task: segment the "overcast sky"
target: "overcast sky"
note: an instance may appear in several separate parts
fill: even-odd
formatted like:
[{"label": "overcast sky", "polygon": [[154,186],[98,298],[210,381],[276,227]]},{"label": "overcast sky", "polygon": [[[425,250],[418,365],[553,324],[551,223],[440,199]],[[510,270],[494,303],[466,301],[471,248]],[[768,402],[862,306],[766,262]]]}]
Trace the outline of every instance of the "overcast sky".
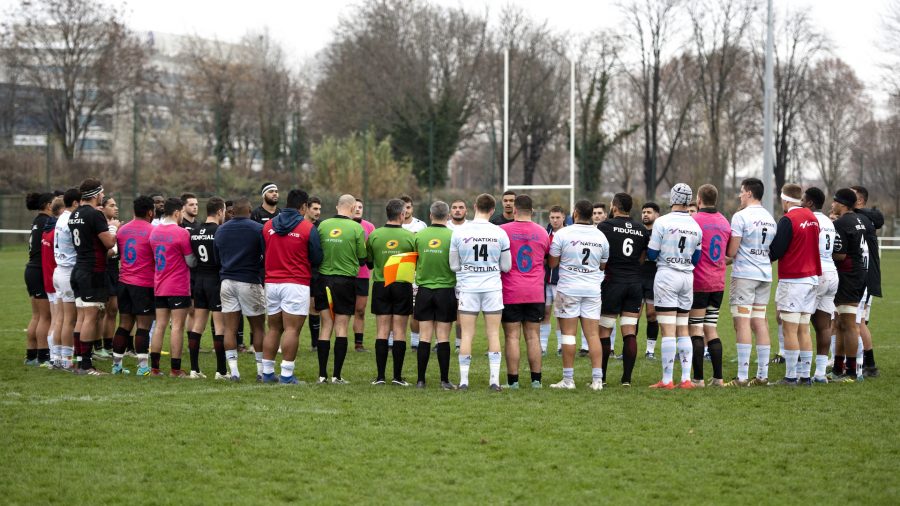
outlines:
[{"label": "overcast sky", "polygon": [[[280,0],[132,0],[126,4],[127,21],[133,29],[178,34],[193,34],[225,40],[237,40],[248,31],[267,27],[274,38],[282,42],[296,64],[305,61],[326,45],[340,17],[358,2],[343,0],[285,2]],[[788,9],[810,7],[813,19],[833,40],[836,55],[847,61],[867,84],[874,95],[878,98],[881,54],[877,49],[881,16],[890,0],[775,0],[776,11],[783,13]],[[615,0],[512,0],[513,4],[519,5],[538,19],[547,19],[554,28],[577,34],[615,26],[621,21]],[[479,0],[433,0],[440,4],[463,7],[479,11],[489,9],[495,15],[506,2]],[[3,13],[18,4],[18,0],[0,0]],[[765,8],[765,0],[759,0],[761,10]]]}]

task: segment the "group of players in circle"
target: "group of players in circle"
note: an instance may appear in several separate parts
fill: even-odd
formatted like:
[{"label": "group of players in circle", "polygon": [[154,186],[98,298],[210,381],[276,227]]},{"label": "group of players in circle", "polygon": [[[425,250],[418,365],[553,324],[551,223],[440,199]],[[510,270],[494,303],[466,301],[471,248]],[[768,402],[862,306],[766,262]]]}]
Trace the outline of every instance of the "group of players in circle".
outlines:
[{"label": "group of players in circle", "polygon": [[[618,324],[622,336],[623,386],[630,386],[637,355],[638,319],[646,311],[647,359],[656,360],[655,345],[660,333],[662,377],[651,389],[769,385],[770,342],[766,310],[770,297],[773,262],[778,262],[778,284],[775,294],[781,353],[773,360],[786,363],[785,386],[852,381],[878,374],[867,324],[872,296],[881,296],[876,230],[884,223],[879,211],[866,208],[867,191],[861,187],[839,189],[832,198],[830,217],[822,213],[826,195],[819,189],[785,183],[780,197],[784,213],[778,223],[762,205],[763,183],[752,177],[741,182],[740,209],[729,221],[715,209],[720,197],[714,185],[701,185],[695,201],[691,187],[679,182],[670,191],[671,212],[662,216],[657,203],[644,203],[640,221],[631,218],[633,198],[625,192],[613,196],[608,217],[604,205],[578,200],[569,217],[561,206],[551,207],[546,228],[534,222],[532,198],[509,191],[502,195],[502,212],[495,215],[496,201],[489,193],[476,196],[472,221],[464,200],[431,203],[428,224],[413,217],[413,202],[407,195],[386,204],[386,225],[378,228],[362,218],[362,201],[347,194],[337,199],[335,216],[321,221],[322,201],[300,189],[290,189],[283,209],[275,183],[261,186],[262,204],[254,210],[249,199],[208,199],[205,222],[198,219],[198,199],[192,194],[166,199],[159,195],[135,197],[133,220],[121,225],[115,200],[105,195],[101,181],[91,178],[60,194],[29,194],[26,204],[39,213],[33,222],[25,281],[32,303],[25,363],[85,375],[106,375],[93,364],[97,355],[113,358],[112,374],[130,374],[123,366],[124,356],[136,355],[138,376],[159,376],[165,331],[170,328],[170,377],[206,378],[199,368],[200,339],[211,319],[217,380],[241,381],[238,361],[244,317],[249,323],[259,383],[298,384],[295,367],[300,331],[307,319],[319,367],[317,383],[348,384],[342,375],[352,317],[355,351],[365,351],[363,331],[371,277],[371,312],[376,318],[374,386],[387,384],[386,363],[393,356],[392,385],[409,386],[403,375],[407,326],[417,361],[417,387],[424,388],[430,355],[436,353],[442,389],[468,389],[477,315],[483,314],[488,347],[489,389],[500,392],[501,327],[504,333],[508,388],[519,389],[520,336],[524,338],[532,388],[542,387],[542,357],[547,353],[551,314],[557,317],[557,352],[562,355],[562,379],[550,387],[573,390],[577,330],[581,326],[581,355],[591,358],[591,390],[602,390]],[[726,383],[723,378],[722,344],[716,331],[728,264],[733,265],[729,300],[736,333],[737,377]],[[415,281],[385,282],[385,265],[392,256],[416,252]],[[450,382],[450,334],[455,322],[460,382]],[[752,340],[755,335],[758,368],[754,378],[749,375]],[[190,371],[181,365],[184,335],[188,341]],[[712,363],[712,379],[704,381],[704,358]],[[810,325],[815,329],[815,375],[811,374],[814,353]],[[826,377],[829,352],[833,355],[833,371]],[[680,363],[680,381],[672,379],[676,362]],[[333,337],[333,372],[327,373]],[[282,355],[279,371],[275,371],[277,353]]]}]

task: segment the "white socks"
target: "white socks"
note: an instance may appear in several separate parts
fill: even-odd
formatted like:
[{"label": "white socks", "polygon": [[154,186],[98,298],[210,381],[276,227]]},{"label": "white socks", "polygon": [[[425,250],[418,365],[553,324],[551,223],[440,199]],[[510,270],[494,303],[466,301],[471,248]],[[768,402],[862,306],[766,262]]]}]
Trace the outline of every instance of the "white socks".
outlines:
[{"label": "white socks", "polygon": [[489,384],[491,385],[499,385],[499,381],[501,361],[501,352],[488,352],[489,362],[490,377]]},{"label": "white socks", "polygon": [[[148,354],[144,353],[142,354],[137,354],[138,363],[139,367],[146,368],[148,363]],[[68,360],[71,361],[71,358]]]},{"label": "white socks", "polygon": [[610,339],[610,344],[611,354],[612,354],[614,358],[616,355],[615,350],[615,346],[617,331],[617,326],[614,325],[611,332]]},{"label": "white socks", "polygon": [[824,379],[825,377],[828,360],[828,355],[815,355],[815,379]]},{"label": "white socks", "polygon": [[460,354],[458,358],[460,374],[460,386],[464,385],[468,385],[468,380],[469,370],[471,362],[471,355],[464,355]]},{"label": "white socks", "polygon": [[764,379],[768,379],[768,372],[771,349],[771,345],[757,345],[756,347],[758,363],[757,378]]},{"label": "white socks", "polygon": [[240,378],[240,375],[238,367],[238,354],[236,348],[231,350],[226,350],[225,354],[231,375],[231,376],[235,377]]},{"label": "white socks", "polygon": [[813,353],[810,349],[810,351],[799,351],[799,361],[797,367],[797,374],[800,379],[810,379],[811,366]]},{"label": "white socks", "polygon": [[800,354],[800,350],[782,350],[783,355],[785,358],[786,371],[785,376],[788,379],[797,379],[798,367],[798,359]]},{"label": "white socks", "polygon": [[583,329],[581,330],[580,339],[580,350],[582,350],[586,351],[589,349],[585,336]]},{"label": "white socks", "polygon": [[[253,353],[255,354],[255,358],[257,370],[257,375],[261,375],[264,373],[263,364],[263,353],[260,351]],[[274,372],[274,360],[273,363],[273,367],[272,372]]]},{"label": "white socks", "polygon": [[737,376],[738,380],[745,381],[748,379],[749,373],[750,357],[752,348],[751,344],[736,343],[738,365],[737,372]]},{"label": "white socks", "polygon": [[275,360],[261,359],[262,370],[262,374],[274,374],[275,364]]},{"label": "white socks", "polygon": [[595,382],[602,382],[603,374],[603,369],[601,368],[592,368],[592,381]]},{"label": "white socks", "polygon": [[782,356],[786,356],[785,353],[784,343],[783,324],[779,322],[778,327],[778,334],[779,352]]},{"label": "white socks", "polygon": [[290,361],[282,360],[280,367],[281,369],[280,376],[284,378],[290,378],[294,375],[295,361]]},{"label": "white socks", "polygon": [[662,365],[663,374],[662,379],[662,383],[672,383],[673,379],[673,373],[676,350],[676,337],[663,337],[661,341]]},{"label": "white socks", "polygon": [[418,347],[420,339],[419,337],[419,333],[417,332],[410,332],[410,346],[413,347]]},{"label": "white socks", "polygon": [[691,338],[683,336],[677,338],[677,345],[676,345],[681,364],[681,382],[690,381],[690,374],[692,365],[693,349]]},{"label": "white socks", "polygon": [[862,376],[862,370],[864,357],[863,342],[861,336],[858,339],[858,347],[856,357],[856,376]]},{"label": "white socks", "polygon": [[573,380],[574,376],[574,368],[566,368],[564,367],[562,371],[563,371],[563,379]]},{"label": "white socks", "polygon": [[551,327],[550,323],[542,323],[540,327],[540,341],[542,352],[546,352],[547,350],[549,338]]},{"label": "white socks", "polygon": [[655,353],[656,340],[654,339],[647,339],[646,344],[646,353]]}]

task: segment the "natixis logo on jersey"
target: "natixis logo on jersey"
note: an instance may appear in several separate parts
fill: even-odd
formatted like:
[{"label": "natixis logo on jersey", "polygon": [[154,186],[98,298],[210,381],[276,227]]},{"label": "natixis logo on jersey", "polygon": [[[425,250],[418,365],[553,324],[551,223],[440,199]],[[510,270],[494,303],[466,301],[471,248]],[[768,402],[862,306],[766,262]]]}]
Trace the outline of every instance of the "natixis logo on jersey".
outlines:
[{"label": "natixis logo on jersey", "polygon": [[396,249],[399,245],[399,241],[397,240],[389,240],[385,245],[387,249],[392,250]]},{"label": "natixis logo on jersey", "polygon": [[329,233],[329,237],[336,238],[342,235],[342,230],[338,228],[334,228],[336,229],[332,229]]}]

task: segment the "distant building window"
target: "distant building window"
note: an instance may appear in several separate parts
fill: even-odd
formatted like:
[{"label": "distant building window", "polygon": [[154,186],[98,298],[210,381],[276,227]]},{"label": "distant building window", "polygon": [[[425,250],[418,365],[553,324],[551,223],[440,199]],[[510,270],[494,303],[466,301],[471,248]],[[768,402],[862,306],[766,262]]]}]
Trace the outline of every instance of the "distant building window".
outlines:
[{"label": "distant building window", "polygon": [[86,139],[82,141],[80,147],[81,151],[86,152],[109,152],[111,149],[111,143],[109,140],[95,139]]}]

